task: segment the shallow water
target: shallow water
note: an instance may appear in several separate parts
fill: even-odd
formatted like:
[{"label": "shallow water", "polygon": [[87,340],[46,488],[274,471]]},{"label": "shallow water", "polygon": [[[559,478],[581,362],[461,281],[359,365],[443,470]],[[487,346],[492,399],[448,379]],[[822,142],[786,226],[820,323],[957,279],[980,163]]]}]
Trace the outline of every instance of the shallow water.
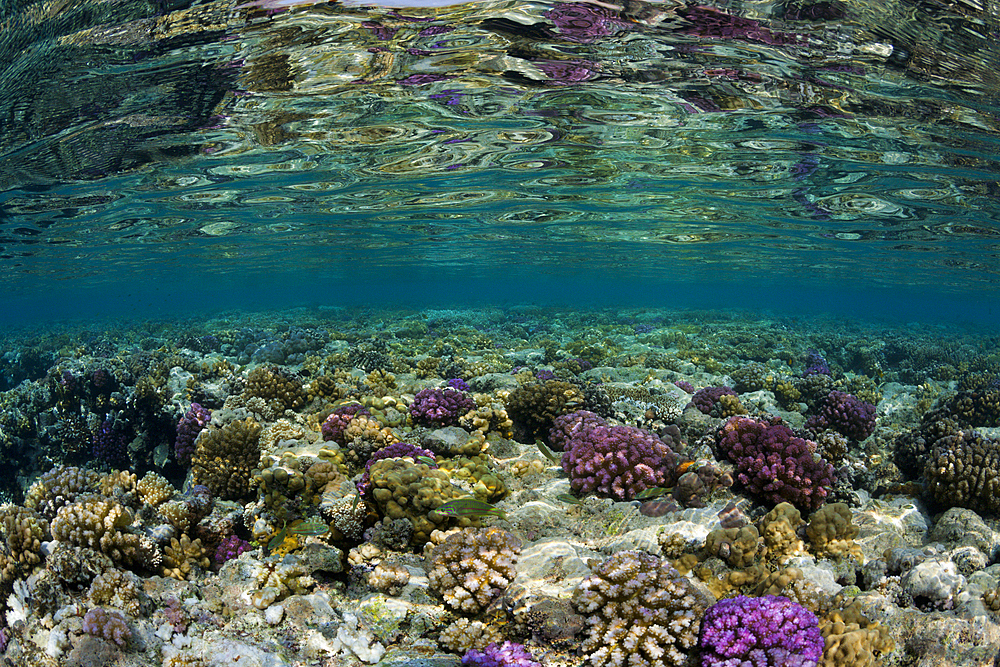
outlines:
[{"label": "shallow water", "polygon": [[993,323],[998,267],[997,74],[1000,57],[996,12],[972,3],[769,2],[716,4],[484,2],[416,9],[266,1],[253,3],[5,3],[0,26],[0,62],[7,62],[0,89],[0,242],[7,318],[152,314],[203,309],[327,304],[540,301],[758,307]]}]

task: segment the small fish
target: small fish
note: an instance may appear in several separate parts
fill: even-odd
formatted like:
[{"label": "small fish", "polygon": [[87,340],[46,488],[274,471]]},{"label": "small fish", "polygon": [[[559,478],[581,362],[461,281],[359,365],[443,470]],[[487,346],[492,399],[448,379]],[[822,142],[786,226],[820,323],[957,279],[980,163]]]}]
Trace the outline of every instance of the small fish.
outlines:
[{"label": "small fish", "polygon": [[555,464],[560,464],[560,459],[556,457],[556,456],[549,447],[544,444],[541,440],[537,440],[536,445],[539,451],[551,462]]},{"label": "small fish", "polygon": [[360,493],[353,496],[353,498],[351,510],[354,511],[356,510],[361,499]]},{"label": "small fish", "polygon": [[434,458],[423,455],[419,455],[414,457],[417,462],[425,464],[429,466],[436,466],[436,462]]},{"label": "small fish", "polygon": [[635,496],[635,499],[642,500],[656,498],[671,493],[674,489],[665,487],[651,487],[642,491]]},{"label": "small fish", "polygon": [[494,506],[491,504],[470,497],[449,501],[439,506],[434,511],[438,512],[447,516],[456,517],[475,517],[487,515],[492,515],[500,517],[502,519],[506,519],[506,515],[503,510]]},{"label": "small fish", "polygon": [[273,552],[277,547],[283,543],[287,534],[287,524],[285,524],[281,530],[268,541],[267,548],[268,553]]},{"label": "small fish", "polygon": [[582,505],[584,501],[572,495],[567,493],[556,495],[556,499],[566,503],[577,505]]},{"label": "small fish", "polygon": [[317,536],[325,534],[329,531],[329,526],[319,519],[313,518],[295,525],[288,530],[293,534],[298,535]]}]

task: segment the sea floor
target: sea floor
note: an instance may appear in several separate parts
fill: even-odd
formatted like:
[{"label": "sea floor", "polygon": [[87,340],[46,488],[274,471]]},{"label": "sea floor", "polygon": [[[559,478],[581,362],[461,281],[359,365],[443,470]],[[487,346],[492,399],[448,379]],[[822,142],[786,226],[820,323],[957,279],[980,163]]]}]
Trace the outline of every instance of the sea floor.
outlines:
[{"label": "sea floor", "polygon": [[[445,310],[326,309],[224,314],[201,319],[113,324],[66,323],[6,332],[0,364],[0,454],[4,463],[0,584],[5,665],[457,665],[467,651],[505,640],[520,643],[543,665],[638,665],[640,654],[596,654],[595,622],[577,603],[577,586],[614,554],[645,552],[675,567],[702,612],[720,597],[781,593],[814,612],[827,644],[822,665],[993,665],[999,651],[1000,525],[977,479],[926,477],[941,450],[913,445],[963,395],[993,395],[1000,373],[995,333],[968,328],[699,311],[512,307]],[[575,471],[549,430],[556,418],[582,409],[672,451],[645,483],[604,485]],[[808,494],[789,493],[797,506],[779,504],[780,493],[762,489],[721,444],[725,429],[739,420],[786,425],[834,473],[829,483],[798,479]],[[817,420],[831,391],[874,406],[868,429],[833,428],[837,419]],[[657,667],[702,664],[697,645],[650,660]],[[399,441],[422,449],[369,465],[370,457]],[[989,458],[998,423],[971,426]],[[458,414],[448,402],[460,394],[469,404]],[[456,567],[454,581],[441,577],[441,567]],[[420,395],[445,403],[434,413]],[[465,556],[447,556],[464,543]]]}]

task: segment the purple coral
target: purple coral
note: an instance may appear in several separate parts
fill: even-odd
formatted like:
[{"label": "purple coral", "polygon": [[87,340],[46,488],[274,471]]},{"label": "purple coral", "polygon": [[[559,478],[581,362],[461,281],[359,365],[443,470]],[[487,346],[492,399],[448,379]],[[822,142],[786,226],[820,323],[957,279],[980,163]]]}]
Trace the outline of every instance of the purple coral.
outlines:
[{"label": "purple coral", "polygon": [[[362,478],[357,484],[358,491],[363,497],[371,490],[370,469],[374,462],[389,458],[395,458],[410,457],[415,459],[420,456],[435,459],[433,452],[405,442],[397,442],[384,447],[373,454],[366,463]],[[436,463],[430,466],[437,468]]]},{"label": "purple coral", "polygon": [[713,410],[721,397],[726,395],[737,396],[736,392],[730,386],[720,386],[718,387],[706,387],[695,392],[690,403],[700,411],[705,414],[712,414]]},{"label": "purple coral", "polygon": [[564,2],[554,4],[551,9],[543,12],[543,16],[552,21],[556,30],[549,30],[553,35],[568,41],[584,44],[592,43],[598,39],[610,36],[624,29],[628,24],[616,17],[613,12],[603,7],[595,6],[579,2]]},{"label": "purple coral", "polygon": [[233,534],[222,539],[217,548],[214,555],[214,561],[217,565],[221,565],[229,560],[236,558],[243,553],[252,550],[252,547],[248,541],[244,540]]},{"label": "purple coral", "polygon": [[344,433],[348,425],[353,418],[358,415],[371,416],[371,412],[365,407],[358,403],[351,403],[337,408],[324,420],[321,426],[321,432],[324,441],[333,441],[343,446],[346,445],[344,437]]},{"label": "purple coral", "polygon": [[130,430],[127,426],[123,428],[116,424],[115,420],[109,417],[103,421],[93,436],[93,453],[94,457],[111,465],[119,464],[127,460],[127,450],[128,444],[131,439]]},{"label": "purple coral", "polygon": [[606,426],[607,422],[600,416],[590,411],[580,410],[556,417],[549,432],[549,443],[551,448],[556,451],[565,451],[570,440],[578,434],[597,426]]},{"label": "purple coral", "polygon": [[675,453],[665,442],[648,431],[634,427],[598,425],[579,432],[568,441],[568,448],[562,456],[562,468],[569,475],[571,487],[574,491],[585,493],[592,491],[621,500],[632,500],[635,495],[648,488],[665,485],[669,475],[673,474],[676,461]]},{"label": "purple coral", "polygon": [[806,361],[806,367],[802,376],[807,376],[819,374],[831,376],[831,370],[825,358],[817,350],[812,350],[807,354]]},{"label": "purple coral", "polygon": [[459,417],[476,408],[476,402],[464,393],[451,389],[425,388],[416,394],[410,408],[410,415],[415,423],[427,426],[442,426],[457,425]]},{"label": "purple coral", "polygon": [[676,380],[673,384],[687,393],[692,394],[696,391],[694,387],[690,382],[683,380]]},{"label": "purple coral", "polygon": [[83,630],[90,635],[111,641],[120,646],[124,646],[133,635],[124,615],[120,612],[115,610],[106,610],[100,607],[95,607],[86,612],[83,621]]},{"label": "purple coral", "polygon": [[540,663],[534,659],[530,652],[522,645],[514,642],[506,641],[499,645],[494,642],[487,645],[482,652],[471,648],[462,658],[462,667],[541,667]]},{"label": "purple coral", "polygon": [[805,425],[808,429],[815,432],[826,429],[831,429],[852,440],[861,441],[871,435],[874,430],[876,422],[876,407],[871,403],[859,399],[852,395],[838,391],[831,391],[821,403],[818,413],[809,418]]},{"label": "purple coral", "polygon": [[699,647],[701,651],[701,667],[816,667],[823,653],[824,641],[815,615],[804,607],[784,597],[771,595],[759,597],[742,596],[721,600],[708,609],[702,620]]},{"label": "purple coral", "polygon": [[453,378],[446,381],[446,386],[457,391],[466,392],[470,391],[469,385],[461,378]]},{"label": "purple coral", "polygon": [[177,433],[174,445],[174,451],[177,462],[183,466],[189,465],[195,449],[195,440],[200,433],[207,425],[211,418],[211,411],[197,403],[193,402],[188,410],[179,420],[177,426]]},{"label": "purple coral", "polygon": [[736,478],[745,488],[772,503],[789,502],[803,509],[815,509],[823,503],[834,480],[833,466],[815,454],[816,443],[797,437],[778,417],[766,422],[738,416],[731,417],[717,434],[717,448],[719,453],[735,463]]}]

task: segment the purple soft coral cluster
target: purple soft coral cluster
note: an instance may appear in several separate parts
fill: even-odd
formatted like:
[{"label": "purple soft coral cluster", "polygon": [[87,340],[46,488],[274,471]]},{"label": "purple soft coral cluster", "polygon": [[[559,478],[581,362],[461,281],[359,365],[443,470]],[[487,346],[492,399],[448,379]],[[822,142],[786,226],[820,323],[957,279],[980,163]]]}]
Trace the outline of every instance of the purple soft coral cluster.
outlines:
[{"label": "purple soft coral cluster", "polygon": [[699,643],[702,667],[816,667],[823,653],[824,641],[815,615],[807,609],[785,597],[770,595],[759,597],[742,596],[721,600],[708,609],[702,621]]},{"label": "purple soft coral cluster", "polygon": [[852,440],[859,441],[866,439],[874,430],[876,422],[876,407],[871,403],[861,400],[850,394],[838,391],[831,391],[822,402],[817,413],[809,418],[805,425],[807,429],[817,432],[826,429],[831,429]]},{"label": "purple soft coral cluster", "polygon": [[805,40],[796,34],[772,31],[757,20],[740,17],[707,6],[692,4],[677,11],[678,15],[690,23],[679,28],[680,32],[701,37],[757,42],[770,45],[784,45],[801,43]]},{"label": "purple soft coral cluster", "polygon": [[321,426],[321,432],[324,441],[332,441],[345,446],[344,433],[348,425],[353,418],[358,415],[371,416],[371,412],[365,407],[358,403],[352,403],[336,408],[324,421]]},{"label": "purple soft coral cluster", "polygon": [[833,466],[815,454],[815,443],[796,436],[779,418],[763,421],[737,416],[729,419],[716,436],[719,453],[735,463],[736,479],[749,491],[774,504],[789,502],[803,509],[815,509],[823,503],[834,480]]},{"label": "purple soft coral cluster", "polygon": [[217,565],[221,565],[230,560],[239,557],[240,554],[249,551],[253,548],[248,541],[244,540],[233,534],[226,537],[221,540],[214,554],[214,561]]},{"label": "purple soft coral cluster", "polygon": [[730,386],[721,386],[717,387],[705,387],[695,392],[690,403],[704,414],[712,414],[712,412],[721,397],[727,395],[737,396],[736,392]]},{"label": "purple soft coral cluster", "polygon": [[522,645],[514,642],[506,641],[501,644],[493,643],[488,644],[482,652],[472,648],[462,657],[462,667],[541,667],[540,663],[534,659],[530,652]]},{"label": "purple soft coral cluster", "polygon": [[690,382],[683,380],[676,380],[673,384],[687,393],[692,394],[696,391],[694,386]]},{"label": "purple soft coral cluster", "polygon": [[628,24],[617,17],[615,12],[600,6],[595,6],[580,2],[571,2],[567,3],[556,3],[542,15],[553,22],[555,29],[548,32],[567,41],[588,44],[601,38],[608,37],[625,29]]},{"label": "purple soft coral cluster", "polygon": [[676,467],[676,454],[665,442],[648,431],[631,426],[611,426],[598,424],[587,428],[580,428],[568,441],[562,457],[562,467],[569,477],[572,490],[582,493],[595,491],[602,495],[630,501],[639,493],[649,488],[663,486]]},{"label": "purple soft coral cluster", "polygon": [[[384,447],[373,454],[366,463],[361,480],[357,484],[358,492],[364,497],[371,489],[370,468],[376,461],[391,458],[409,457],[414,458],[419,457],[436,458],[433,452],[405,442],[397,442]],[[436,464],[431,466],[437,468]]]},{"label": "purple soft coral cluster", "polygon": [[410,408],[410,415],[415,423],[427,426],[443,426],[456,425],[460,417],[477,407],[475,401],[464,393],[451,389],[425,388],[416,394]]},{"label": "purple soft coral cluster", "polygon": [[181,466],[190,466],[191,458],[195,450],[195,440],[200,433],[207,425],[211,418],[211,411],[196,402],[192,402],[191,406],[179,420],[177,426],[174,447],[175,458]]}]

